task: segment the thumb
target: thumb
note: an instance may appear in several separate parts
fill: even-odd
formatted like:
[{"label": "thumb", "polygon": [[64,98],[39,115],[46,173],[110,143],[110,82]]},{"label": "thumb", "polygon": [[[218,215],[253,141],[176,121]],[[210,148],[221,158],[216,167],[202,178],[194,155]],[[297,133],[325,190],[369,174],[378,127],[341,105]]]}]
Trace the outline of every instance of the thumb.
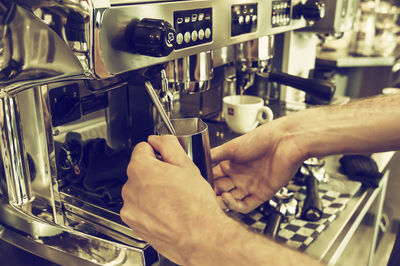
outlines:
[{"label": "thumb", "polygon": [[228,160],[232,160],[234,156],[233,147],[233,145],[231,145],[231,142],[228,142],[224,144],[219,146],[212,149],[211,148],[211,153],[212,163],[215,165],[221,162],[222,161]]},{"label": "thumb", "polygon": [[178,140],[175,136],[169,135],[158,136],[156,135],[152,135],[148,137],[148,143],[152,146],[154,150],[158,151],[161,155],[164,162],[172,164],[178,166],[184,166],[192,162],[180,144]]}]

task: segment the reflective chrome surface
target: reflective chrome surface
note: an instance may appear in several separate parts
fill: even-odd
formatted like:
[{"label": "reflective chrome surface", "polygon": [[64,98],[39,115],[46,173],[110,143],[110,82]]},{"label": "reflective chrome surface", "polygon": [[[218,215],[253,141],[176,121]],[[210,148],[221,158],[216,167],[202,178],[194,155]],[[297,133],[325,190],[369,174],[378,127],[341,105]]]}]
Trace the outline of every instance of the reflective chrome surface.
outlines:
[{"label": "reflective chrome surface", "polygon": [[[287,26],[271,27],[271,2],[262,0],[250,1],[231,0],[227,1],[195,0],[168,1],[124,0],[0,0],[0,105],[1,155],[4,172],[0,171],[0,223],[5,228],[0,237],[13,244],[24,248],[38,255],[61,264],[132,265],[150,265],[159,262],[158,253],[142,240],[120,219],[119,212],[122,202],[119,191],[126,179],[126,169],[125,160],[129,160],[129,153],[135,144],[154,132],[154,126],[157,121],[152,102],[143,85],[135,84],[135,75],[144,73],[154,66],[174,61],[173,82],[183,86],[183,91],[198,92],[208,90],[213,79],[213,67],[229,65],[236,60],[234,45],[255,40],[258,45],[271,38],[265,36],[305,27],[305,20],[294,20]],[[176,50],[164,57],[154,57],[137,54],[131,51],[125,35],[127,27],[133,20],[147,18],[164,20],[173,24],[173,12],[212,8],[212,41]],[[257,2],[259,10],[264,10],[258,17],[258,28],[253,32],[231,37],[231,6]],[[201,126],[193,137],[183,136],[183,144],[189,151],[202,150],[203,175],[212,181],[207,128],[204,123],[196,122]],[[171,103],[172,99],[165,79],[155,75],[151,81],[163,103]],[[258,50],[250,54],[251,60],[269,60],[263,54],[267,50]],[[72,143],[79,143],[77,150],[72,150]],[[114,158],[112,168],[106,163]],[[103,186],[104,182],[109,182],[110,188]],[[194,160],[198,153],[190,153]],[[88,181],[89,176],[96,178]]]},{"label": "reflective chrome surface", "polygon": [[[145,242],[136,241],[134,246],[122,244],[110,241],[74,230],[69,229],[52,224],[42,222],[31,218],[27,219],[22,215],[16,215],[11,209],[8,214],[13,217],[14,221],[18,224],[25,224],[39,234],[32,237],[27,237],[12,229],[13,225],[5,225],[0,233],[0,237],[7,242],[18,247],[23,247],[34,254],[62,265],[151,265],[159,260],[157,252]],[[10,207],[4,206],[4,202],[0,201],[1,210],[6,210]]]},{"label": "reflective chrome surface", "polygon": [[210,87],[211,80],[213,77],[213,54],[211,50],[206,52],[202,52],[198,54],[182,58],[176,59],[172,61],[167,65],[167,69],[169,78],[169,82],[174,84],[182,93],[197,93],[207,91]]},{"label": "reflective chrome surface", "polygon": [[8,196],[10,203],[20,205],[25,204],[31,201],[31,187],[29,170],[28,168],[26,155],[23,144],[21,125],[21,120],[19,108],[19,101],[14,97],[1,98],[1,108],[3,116],[1,119],[2,123],[1,123],[3,134],[1,145],[2,154],[8,190]]},{"label": "reflective chrome surface", "polygon": [[274,36],[266,36],[260,38],[245,42],[235,45],[235,59],[239,67],[244,71],[263,71],[266,67],[270,65],[270,60],[273,56],[274,40]]},{"label": "reflective chrome surface", "polygon": [[[151,58],[153,64],[163,63],[188,56],[205,52],[265,36],[305,27],[306,25],[305,20],[292,20],[288,26],[274,27],[271,26],[271,1],[257,0],[259,1],[242,1],[238,0],[222,1],[200,0],[186,0],[182,1],[164,1],[157,3],[150,2],[139,5],[111,5],[111,9],[104,13],[102,24],[100,31],[101,56],[106,66],[110,73],[115,74],[123,72],[129,69],[139,69],[148,65],[150,57],[129,53],[129,48],[124,40],[125,27],[134,19],[151,18],[163,19],[173,24],[173,12],[177,10],[186,10],[213,7],[213,38],[212,42],[190,47],[190,49],[181,49],[173,51],[170,55],[160,58]],[[263,11],[258,18],[258,26],[257,31],[232,37],[230,36],[231,30],[231,5],[253,3],[258,2],[258,9]]]},{"label": "reflective chrome surface", "polygon": [[[176,135],[181,145],[187,154],[192,160],[199,169],[203,177],[213,186],[213,178],[211,161],[210,148],[210,144],[208,128],[207,124],[198,118],[183,118],[181,119],[172,119],[171,122],[173,126],[176,131]],[[165,124],[161,124],[157,129],[157,133],[161,135],[170,134],[166,127]]]},{"label": "reflective chrome surface", "polygon": [[0,41],[0,84],[3,88],[2,92],[13,90],[17,88],[21,90],[25,86],[32,86],[33,82],[43,81],[48,81],[74,76],[85,76],[85,70],[81,63],[75,56],[66,43],[61,40],[58,35],[32,13],[25,9],[17,5],[12,1],[3,1],[1,17],[3,22],[0,26],[0,31],[2,34]]},{"label": "reflective chrome surface", "polygon": [[235,62],[237,70],[237,85],[238,91],[243,92],[247,89],[254,84],[255,77],[255,73],[263,72],[268,70],[268,68],[271,64],[271,60],[274,54],[274,36],[272,35],[270,36],[266,36],[256,39],[238,44],[235,45]]}]

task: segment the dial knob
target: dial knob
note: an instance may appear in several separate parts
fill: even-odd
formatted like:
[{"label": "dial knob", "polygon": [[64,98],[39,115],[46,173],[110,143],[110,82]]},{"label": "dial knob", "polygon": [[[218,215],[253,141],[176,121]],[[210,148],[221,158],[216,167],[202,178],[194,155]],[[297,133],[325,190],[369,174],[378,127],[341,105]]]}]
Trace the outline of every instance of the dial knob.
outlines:
[{"label": "dial knob", "polygon": [[128,27],[126,31],[126,35],[129,45],[134,51],[136,53],[156,57],[161,57],[169,55],[174,49],[176,42],[176,33],[174,29],[171,24],[166,21],[157,19],[145,18],[139,21],[133,21]]},{"label": "dial knob", "polygon": [[299,18],[302,16],[307,20],[316,21],[325,17],[325,3],[319,0],[308,0],[305,4],[300,3],[298,4],[293,7],[293,18]]},{"label": "dial knob", "polygon": [[325,16],[325,5],[322,1],[314,0],[309,0],[303,5],[302,9],[302,13],[303,17],[307,20],[313,20],[315,21],[321,19]]}]

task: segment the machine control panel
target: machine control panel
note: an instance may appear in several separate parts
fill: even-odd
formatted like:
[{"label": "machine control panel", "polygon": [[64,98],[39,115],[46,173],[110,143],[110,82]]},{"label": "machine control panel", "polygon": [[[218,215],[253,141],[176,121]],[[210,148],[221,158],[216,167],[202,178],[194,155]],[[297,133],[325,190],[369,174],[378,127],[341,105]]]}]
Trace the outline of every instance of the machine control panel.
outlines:
[{"label": "machine control panel", "polygon": [[244,5],[233,5],[231,9],[231,36],[236,36],[257,31],[258,13],[257,4],[248,4]]},{"label": "machine control panel", "polygon": [[286,26],[290,24],[291,18],[291,0],[275,0],[273,1],[272,2],[272,10],[271,21],[272,27]]},{"label": "machine control panel", "polygon": [[174,21],[174,26],[176,33],[176,45],[175,50],[184,49],[182,48],[190,47],[201,44],[206,43],[212,42],[213,33],[212,30],[212,8],[205,8],[203,9],[196,9],[192,10],[176,11],[173,13]]}]

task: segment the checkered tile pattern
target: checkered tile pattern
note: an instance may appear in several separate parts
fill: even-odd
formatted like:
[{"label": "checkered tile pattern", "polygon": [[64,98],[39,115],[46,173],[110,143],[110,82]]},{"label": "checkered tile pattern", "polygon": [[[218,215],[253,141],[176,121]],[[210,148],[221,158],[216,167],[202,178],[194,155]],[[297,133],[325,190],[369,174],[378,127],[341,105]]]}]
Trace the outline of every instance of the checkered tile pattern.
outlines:
[{"label": "checkered tile pattern", "polygon": [[[319,189],[319,194],[322,200],[323,208],[323,216],[319,221],[315,222],[306,221],[298,218],[292,219],[281,224],[280,230],[275,240],[300,251],[304,251],[333,220],[339,215],[353,195],[349,193],[341,193],[333,191],[328,191],[323,189]],[[229,214],[234,218],[240,220],[245,224],[249,226],[254,231],[262,233],[266,225],[267,217],[257,209],[246,215],[238,213]],[[306,186],[301,187],[291,182],[287,187],[289,190],[294,192],[294,196],[299,202],[303,202],[306,196]]]}]

